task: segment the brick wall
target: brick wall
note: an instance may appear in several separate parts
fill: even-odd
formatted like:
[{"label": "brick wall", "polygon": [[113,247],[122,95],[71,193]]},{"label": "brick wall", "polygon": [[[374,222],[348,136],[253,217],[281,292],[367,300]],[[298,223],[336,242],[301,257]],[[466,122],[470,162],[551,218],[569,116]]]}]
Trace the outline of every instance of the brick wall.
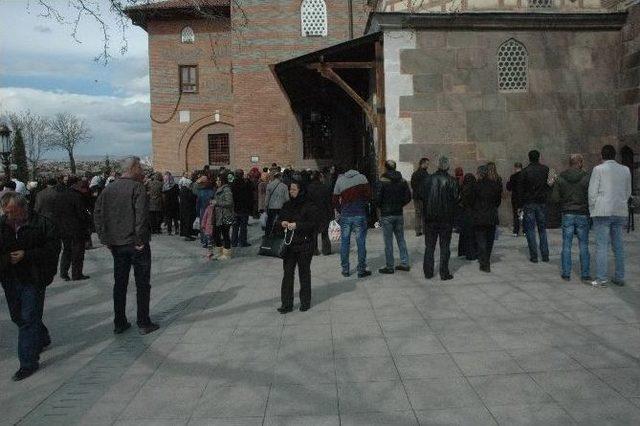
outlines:
[{"label": "brick wall", "polygon": [[[221,22],[213,22],[199,19],[188,21],[151,21],[148,26],[149,40],[149,56],[151,99],[151,116],[161,124],[152,120],[152,131],[154,167],[159,170],[183,171],[186,164],[191,169],[202,166],[207,160],[203,156],[201,147],[203,135],[194,131],[212,119],[215,110],[219,110],[222,118],[232,123],[232,106],[230,44],[228,26]],[[180,96],[179,83],[179,65],[198,65],[199,77],[198,93],[186,93]],[[188,25],[195,31],[195,44],[181,44],[181,29]],[[180,123],[180,111],[189,111],[189,121]],[[194,150],[189,150],[194,139]]]}]

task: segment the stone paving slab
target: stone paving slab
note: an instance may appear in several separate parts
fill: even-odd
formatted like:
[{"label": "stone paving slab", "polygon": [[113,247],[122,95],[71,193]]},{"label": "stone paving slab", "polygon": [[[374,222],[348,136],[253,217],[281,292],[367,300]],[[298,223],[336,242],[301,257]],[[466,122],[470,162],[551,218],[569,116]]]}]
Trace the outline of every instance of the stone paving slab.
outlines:
[{"label": "stone paving slab", "polygon": [[[15,326],[10,322],[4,300],[0,304],[0,424],[95,425],[294,425],[543,424],[640,424],[640,261],[640,234],[625,235],[627,255],[627,286],[594,289],[574,279],[567,283],[559,279],[560,237],[558,231],[550,231],[551,263],[528,263],[525,239],[510,237],[504,229],[494,251],[492,274],[479,273],[476,263],[452,257],[453,281],[425,280],[422,275],[423,241],[407,232],[412,271],[381,276],[374,271],[385,264],[381,232],[371,231],[368,238],[369,265],[375,274],[365,280],[341,277],[337,255],[315,257],[312,266],[313,307],[309,312],[278,315],[281,260],[255,256],[256,246],[238,251],[229,263],[207,262],[199,245],[164,235],[153,239],[152,316],[163,328],[144,338],[132,330],[120,336],[112,335],[112,259],[104,247],[88,252],[85,271],[92,279],[79,283],[57,281],[48,289],[44,320],[51,330],[54,345],[42,355],[42,370],[27,380],[15,384],[9,379],[17,367]],[[135,318],[135,285],[130,286],[128,316]],[[256,225],[250,228],[254,243],[260,236]],[[451,250],[456,254],[456,235]]]}]

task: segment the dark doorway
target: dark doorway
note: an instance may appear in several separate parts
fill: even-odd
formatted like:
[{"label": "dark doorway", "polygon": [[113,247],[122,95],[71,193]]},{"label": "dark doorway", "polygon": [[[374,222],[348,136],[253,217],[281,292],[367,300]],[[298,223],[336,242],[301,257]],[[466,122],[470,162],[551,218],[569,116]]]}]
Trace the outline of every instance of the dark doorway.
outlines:
[{"label": "dark doorway", "polygon": [[621,163],[629,168],[631,172],[632,184],[632,193],[636,196],[638,193],[638,187],[637,189],[638,182],[638,178],[637,173],[638,163],[635,158],[633,150],[629,146],[625,146],[620,150],[620,155]]}]

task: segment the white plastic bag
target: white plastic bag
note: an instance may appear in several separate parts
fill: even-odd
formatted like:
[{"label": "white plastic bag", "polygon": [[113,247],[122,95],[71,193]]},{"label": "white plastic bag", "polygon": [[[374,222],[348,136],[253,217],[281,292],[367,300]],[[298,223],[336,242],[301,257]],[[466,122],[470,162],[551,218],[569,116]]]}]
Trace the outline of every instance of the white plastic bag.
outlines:
[{"label": "white plastic bag", "polygon": [[200,218],[198,217],[197,216],[192,225],[193,230],[197,230],[199,231],[201,227],[200,222]]},{"label": "white plastic bag", "polygon": [[266,230],[267,220],[268,216],[266,212],[262,212],[260,215],[259,220],[260,226],[263,231]]},{"label": "white plastic bag", "polygon": [[337,221],[336,220],[332,220],[329,225],[328,231],[329,237],[332,242],[340,242],[341,238],[341,228]]}]

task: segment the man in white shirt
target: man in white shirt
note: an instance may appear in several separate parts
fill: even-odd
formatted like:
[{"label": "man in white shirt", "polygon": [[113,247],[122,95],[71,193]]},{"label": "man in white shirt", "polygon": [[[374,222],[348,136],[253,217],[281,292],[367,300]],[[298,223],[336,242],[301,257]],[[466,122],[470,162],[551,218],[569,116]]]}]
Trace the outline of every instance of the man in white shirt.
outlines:
[{"label": "man in white shirt", "polygon": [[609,238],[613,249],[615,260],[615,271],[612,283],[620,286],[624,286],[624,266],[623,227],[628,211],[628,201],[631,195],[631,176],[629,168],[620,164],[615,161],[616,151],[612,145],[605,145],[601,152],[603,162],[594,168],[591,175],[589,186],[589,210],[593,221],[596,239],[596,279],[591,283],[595,287],[606,287],[608,280],[607,268],[608,264]]}]

